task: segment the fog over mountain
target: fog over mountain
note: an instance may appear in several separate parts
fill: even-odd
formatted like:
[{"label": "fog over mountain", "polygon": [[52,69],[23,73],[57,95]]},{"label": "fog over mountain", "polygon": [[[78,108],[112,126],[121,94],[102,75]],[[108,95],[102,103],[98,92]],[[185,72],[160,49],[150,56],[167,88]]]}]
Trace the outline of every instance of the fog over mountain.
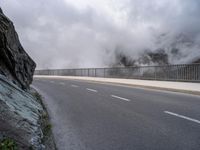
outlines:
[{"label": "fog over mountain", "polygon": [[148,64],[171,63],[191,63],[200,59],[200,0],[36,0],[0,0],[0,6],[4,11],[15,24],[16,29],[23,45],[26,50],[33,58],[37,63],[38,69],[45,68],[67,68],[90,67],[101,67],[126,64],[130,65],[135,64],[143,65]]}]

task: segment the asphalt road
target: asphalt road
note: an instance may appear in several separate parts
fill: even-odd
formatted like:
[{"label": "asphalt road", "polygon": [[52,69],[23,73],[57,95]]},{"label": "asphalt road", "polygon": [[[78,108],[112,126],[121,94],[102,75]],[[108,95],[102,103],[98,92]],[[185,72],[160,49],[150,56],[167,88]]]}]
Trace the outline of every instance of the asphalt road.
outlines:
[{"label": "asphalt road", "polygon": [[46,79],[42,78],[36,78],[32,84],[45,96],[45,101],[50,113],[57,145],[60,150],[200,150],[200,97],[193,95],[144,89],[140,88],[134,88],[123,86],[111,85],[107,84],[91,83],[78,80]]}]

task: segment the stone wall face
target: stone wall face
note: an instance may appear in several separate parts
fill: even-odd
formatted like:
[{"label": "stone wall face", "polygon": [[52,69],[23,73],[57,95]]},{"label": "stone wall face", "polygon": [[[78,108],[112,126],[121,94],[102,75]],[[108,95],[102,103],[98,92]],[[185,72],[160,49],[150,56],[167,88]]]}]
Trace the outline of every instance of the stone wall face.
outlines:
[{"label": "stone wall face", "polygon": [[25,51],[20,43],[18,36],[16,32],[13,24],[3,13],[1,9],[0,10],[0,74],[4,75],[5,76],[9,79],[11,80],[20,87],[24,89],[28,88],[32,81],[34,72],[36,65],[35,63],[29,56]]}]

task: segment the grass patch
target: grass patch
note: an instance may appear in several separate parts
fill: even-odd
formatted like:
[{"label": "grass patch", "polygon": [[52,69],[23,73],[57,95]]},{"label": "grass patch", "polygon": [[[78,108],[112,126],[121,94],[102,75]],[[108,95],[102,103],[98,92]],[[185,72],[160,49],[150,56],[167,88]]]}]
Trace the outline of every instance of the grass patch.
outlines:
[{"label": "grass patch", "polygon": [[42,97],[38,92],[34,92],[32,93],[35,98],[40,102],[42,102]]},{"label": "grass patch", "polygon": [[[38,93],[35,89],[34,90],[33,88],[31,93],[36,100],[41,104],[44,110],[39,113],[41,113],[40,118],[40,123],[43,135],[42,139],[41,140],[42,144],[43,144],[47,147],[53,150],[57,150],[54,140],[54,138],[52,132],[52,124],[50,123],[50,119],[48,114],[47,109],[44,104],[43,101],[43,96]],[[31,148],[29,149],[31,150]]]},{"label": "grass patch", "polygon": [[47,136],[50,132],[51,134],[52,125],[50,123],[46,124],[46,126],[44,128],[43,133],[44,131],[44,136]]},{"label": "grass patch", "polygon": [[35,92],[32,92],[33,97],[35,97],[37,101],[41,104],[44,110],[47,111],[47,110],[43,102],[43,98],[42,95],[40,95],[37,91],[33,91]]},{"label": "grass patch", "polygon": [[0,141],[0,150],[18,150],[18,149],[17,145],[15,141],[9,138],[4,138],[4,139]]},{"label": "grass patch", "polygon": [[41,95],[37,92],[34,92],[33,94],[36,99],[41,103],[44,109],[44,111],[42,113],[41,118],[41,122],[43,126],[43,132],[44,136],[48,136],[51,132],[52,128],[52,126],[49,121],[49,117],[45,106],[44,106],[43,102],[42,98],[43,99]]}]

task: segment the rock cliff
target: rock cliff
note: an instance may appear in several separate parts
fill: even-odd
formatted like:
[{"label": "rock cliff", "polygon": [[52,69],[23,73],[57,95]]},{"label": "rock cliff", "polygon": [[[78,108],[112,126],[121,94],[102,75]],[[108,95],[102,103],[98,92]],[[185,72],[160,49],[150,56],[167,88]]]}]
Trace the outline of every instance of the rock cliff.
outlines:
[{"label": "rock cliff", "polygon": [[21,45],[13,24],[3,13],[0,8],[0,150],[5,149],[13,149],[26,150],[30,149],[37,150],[55,150],[55,146],[46,109],[43,107],[42,100],[40,96],[36,91],[29,87],[33,79],[33,76],[36,65],[34,61],[30,58]]},{"label": "rock cliff", "polygon": [[33,61],[25,51],[20,43],[17,33],[15,30],[13,23],[4,15],[2,10],[0,8],[0,74],[4,75],[6,77],[11,80],[20,87],[24,89],[29,87],[29,86],[32,81],[33,74],[36,66],[35,62]]}]

